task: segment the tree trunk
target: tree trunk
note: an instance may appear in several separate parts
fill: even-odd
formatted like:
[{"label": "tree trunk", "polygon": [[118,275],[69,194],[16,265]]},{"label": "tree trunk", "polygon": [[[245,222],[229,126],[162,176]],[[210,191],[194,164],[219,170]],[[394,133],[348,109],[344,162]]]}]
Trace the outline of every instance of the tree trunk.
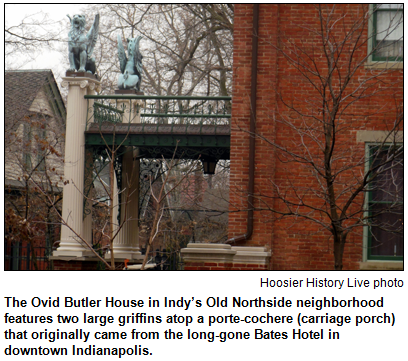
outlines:
[{"label": "tree trunk", "polygon": [[[144,270],[147,262],[149,253],[150,251],[151,245],[153,242],[156,232],[156,230],[159,226],[159,221],[160,217],[159,216],[161,209],[162,198],[161,197],[162,192],[161,190],[160,195],[160,202],[157,203],[157,207],[155,212],[155,216],[153,222],[152,228],[150,234],[147,244],[145,256],[142,265],[141,270]],[[162,186],[162,190],[163,190],[164,186],[164,183]]]},{"label": "tree trunk", "polygon": [[342,236],[336,235],[334,237],[334,269],[337,270],[341,270],[343,269],[343,265],[342,261],[343,257],[345,242],[345,241]]}]

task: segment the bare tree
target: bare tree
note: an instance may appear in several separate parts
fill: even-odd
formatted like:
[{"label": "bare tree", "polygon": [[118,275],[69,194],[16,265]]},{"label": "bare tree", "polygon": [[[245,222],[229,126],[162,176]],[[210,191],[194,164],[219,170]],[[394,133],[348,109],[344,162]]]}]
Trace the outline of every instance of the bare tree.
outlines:
[{"label": "bare tree", "polygon": [[162,183],[166,178],[166,183],[164,187],[164,193],[172,190],[163,201],[161,206],[162,212],[160,225],[157,229],[157,234],[150,244],[150,255],[159,252],[167,261],[164,267],[176,268],[179,260],[179,251],[190,242],[219,243],[225,241],[228,231],[228,179],[229,173],[224,173],[221,169],[213,175],[203,175],[202,162],[183,159],[178,159],[170,170],[166,164],[171,164],[171,160],[163,161],[157,160],[153,161],[157,168],[153,168],[157,172],[150,172],[142,171],[147,180],[141,180],[141,184],[151,181],[149,187],[141,186],[140,229],[140,244],[144,251],[149,243],[149,238],[157,210],[157,199],[162,187]]},{"label": "bare tree", "polygon": [[[23,18],[18,24],[8,24],[6,15],[5,34],[5,47],[6,69],[17,69],[22,67],[37,57],[41,51],[48,51],[52,49],[56,49],[63,40],[61,38],[61,24],[48,18],[47,14],[41,12]],[[5,10],[11,11],[10,7]]]},{"label": "bare tree", "polygon": [[184,173],[182,177],[178,177],[172,185],[169,181],[171,177],[171,172],[174,167],[177,166],[178,161],[175,158],[175,156],[177,149],[174,152],[172,160],[167,161],[163,159],[166,169],[158,194],[151,188],[151,195],[154,200],[154,204],[155,208],[153,222],[150,230],[150,234],[148,239],[145,257],[141,269],[143,270],[147,262],[151,247],[153,243],[159,232],[160,224],[166,209],[166,201],[170,194],[176,190],[181,184],[186,177],[194,170],[196,166],[196,162],[193,162]]},{"label": "bare tree", "polygon": [[[277,132],[290,134],[290,139],[278,137],[274,139],[267,138],[258,132],[252,135],[272,146],[278,163],[286,169],[285,175],[271,181],[273,195],[255,193],[254,209],[271,210],[278,219],[291,216],[297,225],[301,220],[314,225],[312,232],[331,236],[334,252],[334,270],[343,269],[343,255],[346,243],[354,232],[362,238],[362,228],[367,227],[374,237],[382,231],[402,234],[403,147],[401,134],[403,117],[402,98],[402,80],[391,62],[379,69],[365,70],[370,57],[381,47],[382,41],[367,52],[367,42],[375,35],[367,33],[371,15],[366,6],[346,12],[346,8],[333,5],[316,5],[312,25],[304,24],[297,30],[304,35],[295,38],[284,32],[279,34],[278,46],[271,43],[280,58],[280,67],[286,69],[284,83],[279,85],[276,95],[276,110],[272,115]],[[373,125],[384,134],[376,145],[365,150],[363,145],[356,144],[356,131],[360,129],[373,129]],[[386,198],[387,202],[372,207],[368,199],[369,194],[378,201]],[[295,83],[302,93],[288,91],[287,82]],[[392,32],[397,25],[393,23],[387,31]],[[297,169],[293,173],[287,169]]]}]

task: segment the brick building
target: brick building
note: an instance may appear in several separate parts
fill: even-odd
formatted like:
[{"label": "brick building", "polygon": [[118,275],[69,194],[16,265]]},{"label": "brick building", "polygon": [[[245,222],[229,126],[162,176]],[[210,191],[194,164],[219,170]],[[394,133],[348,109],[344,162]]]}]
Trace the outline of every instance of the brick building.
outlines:
[{"label": "brick building", "polygon": [[[268,269],[281,270],[334,269],[334,247],[339,251],[344,243],[343,264],[336,259],[337,269],[402,269],[403,245],[402,225],[403,167],[402,133],[403,71],[403,5],[374,6],[366,4],[330,5],[295,4],[236,4],[234,20],[233,104],[232,109],[229,241],[232,245],[265,247],[272,255]],[[334,242],[333,229],[339,232],[339,242]]]}]

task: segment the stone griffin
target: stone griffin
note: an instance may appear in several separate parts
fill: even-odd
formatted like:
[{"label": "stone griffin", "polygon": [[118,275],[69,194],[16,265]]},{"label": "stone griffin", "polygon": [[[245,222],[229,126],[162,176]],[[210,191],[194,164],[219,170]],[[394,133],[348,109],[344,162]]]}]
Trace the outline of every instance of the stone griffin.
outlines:
[{"label": "stone griffin", "polygon": [[85,35],[85,27],[86,21],[84,15],[74,15],[72,19],[69,15],[67,15],[71,23],[71,28],[68,34],[68,46],[70,67],[67,71],[89,72],[87,73],[95,74],[96,70],[95,59],[91,57],[97,40],[99,28],[99,14],[97,14],[90,30]]},{"label": "stone griffin", "polygon": [[121,74],[118,80],[118,85],[119,89],[133,89],[140,92],[140,88],[142,77],[142,56],[139,50],[139,43],[143,36],[139,36],[135,38],[127,38],[128,50],[128,58],[126,55],[120,35],[118,35],[118,54],[120,65]]}]

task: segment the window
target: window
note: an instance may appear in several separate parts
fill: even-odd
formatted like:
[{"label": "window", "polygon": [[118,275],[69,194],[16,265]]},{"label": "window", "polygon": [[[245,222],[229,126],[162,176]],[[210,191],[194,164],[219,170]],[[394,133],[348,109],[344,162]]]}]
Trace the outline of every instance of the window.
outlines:
[{"label": "window", "polygon": [[46,170],[45,169],[45,157],[47,152],[46,151],[46,141],[47,143],[46,136],[46,132],[45,130],[41,128],[37,130],[37,139],[36,137],[37,143],[37,170],[42,171]]},{"label": "window", "polygon": [[377,61],[403,61],[403,4],[376,4],[373,8],[373,19],[374,35],[372,43],[373,49],[373,53],[372,60]]},{"label": "window", "polygon": [[44,171],[46,166],[47,144],[47,135],[46,126],[48,119],[46,116],[39,119],[32,117],[23,124],[23,147],[22,158],[25,171],[29,173],[33,170],[38,171]]},{"label": "window", "polygon": [[370,146],[370,168],[374,170],[377,174],[370,185],[368,197],[368,214],[370,218],[370,224],[368,234],[367,260],[403,260],[403,153],[401,148],[390,147],[386,149],[375,146]]},{"label": "window", "polygon": [[27,172],[30,172],[32,169],[31,148],[32,136],[31,126],[28,122],[23,125],[23,164],[25,167]]}]

